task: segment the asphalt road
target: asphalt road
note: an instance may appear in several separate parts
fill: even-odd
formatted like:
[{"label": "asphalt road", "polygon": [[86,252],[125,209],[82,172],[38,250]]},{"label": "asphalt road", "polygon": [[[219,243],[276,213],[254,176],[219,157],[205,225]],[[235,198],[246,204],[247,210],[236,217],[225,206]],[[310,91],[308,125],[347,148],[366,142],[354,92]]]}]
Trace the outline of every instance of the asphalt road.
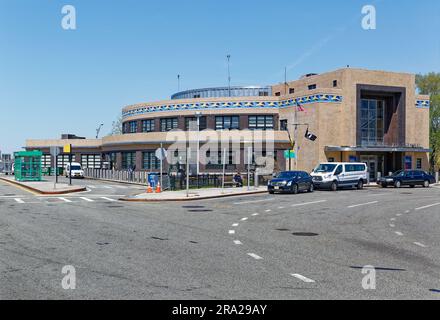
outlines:
[{"label": "asphalt road", "polygon": [[[259,195],[177,203],[129,203],[116,200],[121,196],[140,192],[140,187],[85,180],[74,183],[88,185],[88,192],[74,195],[42,197],[0,182],[0,299],[440,299],[440,188],[365,189],[334,192],[321,191],[296,195]],[[62,289],[62,267],[72,265],[76,272],[76,290]],[[376,290],[366,290],[362,286],[364,266],[374,266],[376,273]]]}]

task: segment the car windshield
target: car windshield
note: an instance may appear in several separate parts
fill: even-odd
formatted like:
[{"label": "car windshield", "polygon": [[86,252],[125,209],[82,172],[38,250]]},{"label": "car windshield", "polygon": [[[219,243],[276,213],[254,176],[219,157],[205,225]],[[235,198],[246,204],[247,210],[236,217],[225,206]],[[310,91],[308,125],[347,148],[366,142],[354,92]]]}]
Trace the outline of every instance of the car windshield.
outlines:
[{"label": "car windshield", "polygon": [[315,171],[313,172],[322,173],[328,173],[333,172],[336,167],[336,164],[321,164],[313,170]]},{"label": "car windshield", "polygon": [[297,172],[281,172],[277,177],[277,178],[282,179],[292,179],[297,177]]},{"label": "car windshield", "polygon": [[405,172],[404,170],[400,170],[396,172],[391,175],[395,177],[403,175]]},{"label": "car windshield", "polygon": [[81,167],[79,166],[73,166],[72,165],[71,170],[81,170]]}]

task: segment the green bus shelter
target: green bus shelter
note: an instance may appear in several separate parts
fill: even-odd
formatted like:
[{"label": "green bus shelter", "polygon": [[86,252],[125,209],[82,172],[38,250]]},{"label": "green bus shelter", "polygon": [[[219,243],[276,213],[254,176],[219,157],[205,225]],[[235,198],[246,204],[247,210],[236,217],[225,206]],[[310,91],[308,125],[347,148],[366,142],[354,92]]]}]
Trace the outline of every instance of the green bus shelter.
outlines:
[{"label": "green bus shelter", "polygon": [[41,159],[43,155],[41,151],[24,151],[22,152],[18,152],[14,153],[15,158],[15,162],[14,171],[16,181],[42,181],[42,168]]}]

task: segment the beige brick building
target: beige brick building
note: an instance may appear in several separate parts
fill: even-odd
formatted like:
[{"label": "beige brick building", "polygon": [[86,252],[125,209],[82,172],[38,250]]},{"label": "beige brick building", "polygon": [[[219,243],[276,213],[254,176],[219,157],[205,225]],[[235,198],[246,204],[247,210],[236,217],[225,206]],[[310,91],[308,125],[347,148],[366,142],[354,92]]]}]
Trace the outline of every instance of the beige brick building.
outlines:
[{"label": "beige brick building", "polygon": [[[260,156],[274,159],[276,171],[291,169],[310,171],[320,162],[331,161],[362,161],[369,165],[371,178],[375,178],[378,172],[385,173],[404,168],[429,169],[429,97],[416,94],[415,75],[402,73],[346,68],[322,74],[309,74],[298,80],[266,87],[243,87],[200,89],[177,94],[170,100],[132,105],[123,108],[123,134],[105,137],[99,140],[27,140],[26,149],[31,150],[39,149],[48,154],[50,146],[61,146],[68,142],[73,144],[77,161],[88,167],[101,167],[109,164],[118,170],[136,166],[136,170],[157,171],[158,163],[153,153],[162,143],[166,149],[173,143],[169,138],[175,130],[180,130],[178,142],[194,141],[194,120],[199,117],[200,133],[196,133],[202,147],[207,140],[207,132],[223,132],[222,139],[232,139],[242,135],[238,155],[227,154],[227,171],[243,171],[246,167],[246,152],[249,146],[257,148],[251,139],[264,140]],[[221,150],[217,158],[199,166],[199,172],[218,172],[222,167]],[[284,151],[290,148],[290,139],[296,140],[297,159],[288,161],[284,157]],[[318,137],[316,141],[310,141],[304,137],[307,129]],[[209,152],[202,155],[211,159]],[[165,169],[173,168],[166,164]]]}]

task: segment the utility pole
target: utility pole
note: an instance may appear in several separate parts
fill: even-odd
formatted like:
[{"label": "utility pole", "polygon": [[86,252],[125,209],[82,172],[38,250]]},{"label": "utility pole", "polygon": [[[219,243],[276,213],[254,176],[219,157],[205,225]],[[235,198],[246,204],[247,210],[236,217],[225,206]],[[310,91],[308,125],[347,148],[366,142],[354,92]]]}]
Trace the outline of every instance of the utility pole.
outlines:
[{"label": "utility pole", "polygon": [[228,67],[228,96],[231,97],[231,84],[230,67],[230,61],[231,55],[229,54],[227,55]]}]

